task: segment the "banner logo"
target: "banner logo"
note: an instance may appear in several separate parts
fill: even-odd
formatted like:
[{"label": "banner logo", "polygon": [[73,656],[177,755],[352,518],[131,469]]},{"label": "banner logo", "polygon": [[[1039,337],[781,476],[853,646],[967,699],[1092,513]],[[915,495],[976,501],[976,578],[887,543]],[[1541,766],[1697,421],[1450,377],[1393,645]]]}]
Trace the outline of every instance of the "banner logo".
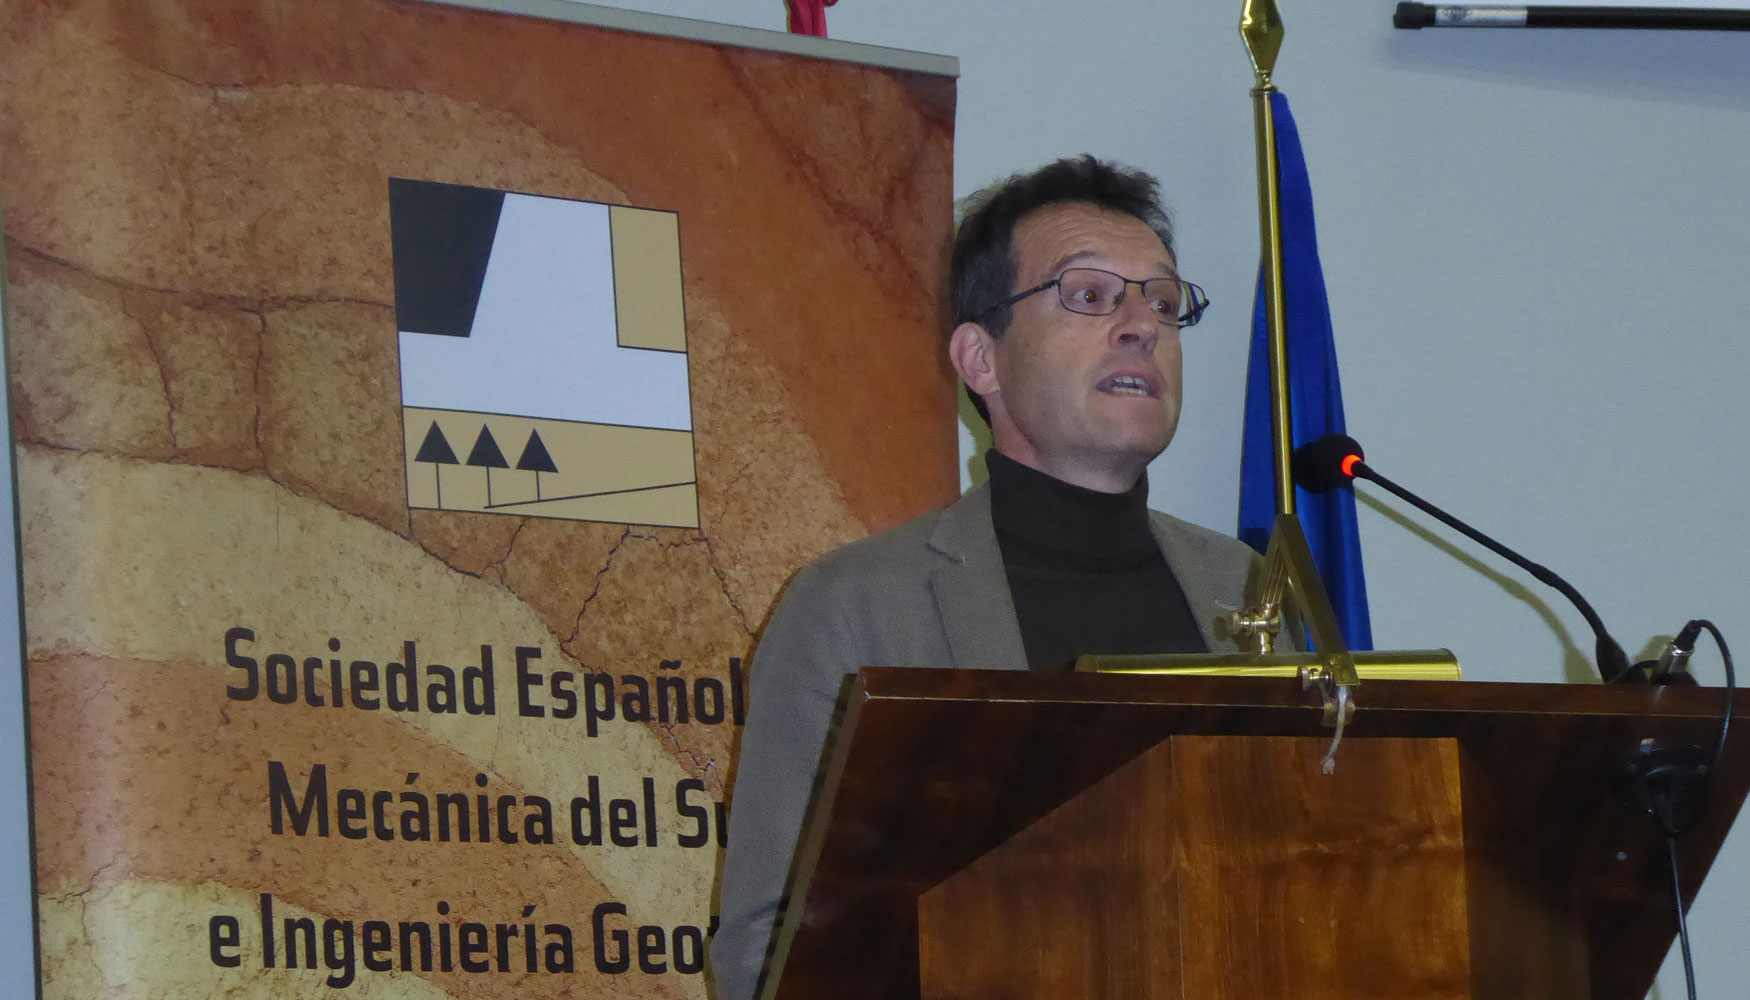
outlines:
[{"label": "banner logo", "polygon": [[697,528],[699,520],[677,216],[667,212],[391,177],[389,190],[407,494],[411,508]]}]

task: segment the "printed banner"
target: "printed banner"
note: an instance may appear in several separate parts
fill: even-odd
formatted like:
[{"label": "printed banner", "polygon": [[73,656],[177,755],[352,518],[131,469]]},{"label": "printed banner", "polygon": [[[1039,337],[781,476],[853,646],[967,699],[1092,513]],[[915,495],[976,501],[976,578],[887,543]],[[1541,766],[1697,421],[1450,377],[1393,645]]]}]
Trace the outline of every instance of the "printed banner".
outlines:
[{"label": "printed banner", "polygon": [[7,340],[20,514],[43,996],[48,997],[705,997],[704,961],[751,649],[780,585],[813,554],[950,500],[957,488],[954,386],[942,358],[940,288],[950,228],[952,79],[401,0],[37,0],[0,6],[0,200],[5,207]]}]

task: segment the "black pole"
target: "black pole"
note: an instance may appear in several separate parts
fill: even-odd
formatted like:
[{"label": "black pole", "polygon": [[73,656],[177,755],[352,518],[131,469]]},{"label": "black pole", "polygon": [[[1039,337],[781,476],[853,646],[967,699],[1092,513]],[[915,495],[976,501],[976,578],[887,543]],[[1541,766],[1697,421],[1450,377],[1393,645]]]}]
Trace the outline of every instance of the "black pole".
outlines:
[{"label": "black pole", "polygon": [[1401,2],[1393,13],[1393,27],[1412,30],[1427,27],[1548,28],[1750,31],[1750,10],[1641,7],[1456,5]]}]

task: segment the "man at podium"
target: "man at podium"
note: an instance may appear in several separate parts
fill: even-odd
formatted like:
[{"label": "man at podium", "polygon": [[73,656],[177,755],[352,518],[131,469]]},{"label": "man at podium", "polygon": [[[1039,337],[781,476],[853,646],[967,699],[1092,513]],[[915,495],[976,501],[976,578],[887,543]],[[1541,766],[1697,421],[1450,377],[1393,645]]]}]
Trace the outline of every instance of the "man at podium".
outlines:
[{"label": "man at podium", "polygon": [[1218,614],[1241,606],[1256,553],[1234,538],[1147,509],[1146,466],[1169,444],[1178,423],[1182,380],[1181,330],[1198,322],[1208,303],[1201,289],[1181,277],[1155,178],[1082,155],[1012,177],[972,197],[957,231],[948,282],[955,323],[948,340],[949,357],[992,433],[988,481],[947,508],[823,555],[796,574],[770,619],[755,656],[721,886],[720,924],[710,950],[719,1000],[752,1000],[760,983],[796,845],[838,698],[850,674],[868,665],[1062,671],[1083,653],[1238,652],[1210,629]]}]

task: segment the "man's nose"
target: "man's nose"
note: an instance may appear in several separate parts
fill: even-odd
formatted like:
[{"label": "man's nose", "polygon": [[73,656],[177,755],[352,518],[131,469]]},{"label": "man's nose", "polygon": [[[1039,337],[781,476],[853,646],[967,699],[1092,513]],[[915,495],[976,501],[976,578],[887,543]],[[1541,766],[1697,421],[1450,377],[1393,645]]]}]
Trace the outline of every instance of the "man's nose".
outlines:
[{"label": "man's nose", "polygon": [[1152,351],[1161,336],[1163,325],[1160,321],[1160,316],[1139,292],[1126,288],[1126,293],[1118,304],[1111,332],[1111,338],[1114,346],[1130,346]]}]

